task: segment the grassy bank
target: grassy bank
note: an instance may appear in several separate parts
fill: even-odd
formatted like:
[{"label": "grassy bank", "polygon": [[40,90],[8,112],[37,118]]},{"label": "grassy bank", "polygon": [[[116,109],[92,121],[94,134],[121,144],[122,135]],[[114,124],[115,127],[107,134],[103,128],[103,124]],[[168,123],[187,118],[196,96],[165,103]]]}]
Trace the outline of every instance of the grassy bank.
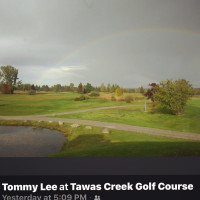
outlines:
[{"label": "grassy bank", "polygon": [[156,110],[152,111],[148,105],[147,110],[149,111],[145,113],[143,106],[139,107],[128,107],[115,109],[103,110],[96,111],[64,115],[56,117],[64,118],[81,119],[99,121],[111,122],[120,123],[139,126],[159,128],[160,129],[174,130],[179,131],[200,133],[200,98],[194,98],[189,101],[187,105],[185,106],[183,114],[181,116],[177,116],[161,112]]},{"label": "grassy bank", "polygon": [[69,124],[65,124],[60,126],[55,122],[51,123],[45,122],[40,122],[30,121],[26,122],[22,121],[5,121],[1,120],[0,125],[22,125],[29,126],[40,127],[58,130],[63,132],[67,138],[67,141],[60,152],[61,153],[52,156],[59,157],[116,157],[123,156],[121,157],[152,156],[200,156],[200,142],[165,137],[153,136],[142,134],[124,131],[111,130],[111,133],[107,134],[100,133],[102,128],[94,127],[90,130],[86,129],[85,126],[80,126],[76,128],[72,128]]}]

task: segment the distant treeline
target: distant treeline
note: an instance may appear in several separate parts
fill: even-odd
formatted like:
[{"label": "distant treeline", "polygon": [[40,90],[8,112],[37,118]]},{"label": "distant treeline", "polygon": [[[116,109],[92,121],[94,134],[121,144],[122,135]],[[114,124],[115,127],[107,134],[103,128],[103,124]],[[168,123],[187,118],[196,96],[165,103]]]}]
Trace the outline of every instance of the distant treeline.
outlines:
[{"label": "distant treeline", "polygon": [[[22,81],[18,81],[15,86],[15,90],[22,91],[29,91],[42,92],[40,91],[49,92],[71,92],[86,93],[90,93],[91,91],[102,92],[108,92],[112,93],[116,91],[117,88],[120,88],[121,92],[124,93],[144,93],[148,90],[147,89],[142,87],[143,86],[136,88],[125,88],[121,87],[117,84],[107,84],[107,85],[103,83],[99,86],[93,86],[89,83],[88,82],[85,86],[81,83],[80,82],[78,86],[76,86],[72,83],[68,84],[70,85],[65,85],[57,84],[52,86],[46,85],[41,85],[43,86],[31,84],[28,83],[24,84],[23,85]],[[1,83],[0,84],[0,89],[2,93],[10,93],[6,91],[9,90],[9,85],[8,85]],[[200,88],[195,88],[195,93],[196,95],[200,95]]]},{"label": "distant treeline", "polygon": [[[24,84],[21,80],[17,82],[18,78],[18,69],[10,65],[6,65],[8,66],[1,66],[0,69],[0,91],[5,94],[13,94],[15,89],[16,90],[23,91],[28,91],[30,95],[31,94],[36,94],[36,92],[44,91],[47,92],[51,91],[52,92],[76,92],[84,94],[85,93],[90,93],[91,91],[100,92],[108,92],[112,93],[114,92],[119,96],[124,93],[145,93],[149,91],[149,89],[144,89],[142,86],[136,89],[137,88],[125,88],[121,87],[117,84],[112,84],[112,86],[109,82],[106,86],[103,82],[100,86],[93,86],[89,83],[88,82],[85,86],[81,83],[80,82],[78,86],[75,86],[73,82],[68,85],[64,85],[58,84],[52,86],[44,85],[40,86],[40,85],[28,84]],[[195,94],[200,95],[200,88],[196,88],[195,90]],[[156,85],[156,83],[153,83],[148,86]]]},{"label": "distant treeline", "polygon": [[[93,86],[89,83],[88,82],[85,86],[81,83],[80,82],[78,86],[76,86],[72,83],[68,84],[70,85],[65,85],[57,84],[52,86],[46,85],[41,85],[43,86],[31,84],[24,84],[20,81],[18,81],[15,87],[15,90],[24,91],[29,91],[34,90],[38,92],[42,91],[49,92],[73,92],[84,93],[88,93],[92,91],[101,92],[115,92],[117,88],[120,88],[124,94],[124,92],[131,93],[137,93],[135,92],[144,93],[145,91],[145,90],[142,86],[136,89],[137,88],[125,88],[121,87],[117,84],[109,84],[105,85],[103,82],[100,86]],[[3,85],[0,86],[1,88]]]}]

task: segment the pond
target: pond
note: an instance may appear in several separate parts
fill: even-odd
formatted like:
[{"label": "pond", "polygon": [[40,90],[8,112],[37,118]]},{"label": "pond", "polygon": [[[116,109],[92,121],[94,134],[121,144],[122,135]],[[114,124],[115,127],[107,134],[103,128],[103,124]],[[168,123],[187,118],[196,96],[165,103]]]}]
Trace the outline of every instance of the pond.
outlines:
[{"label": "pond", "polygon": [[59,152],[66,141],[64,134],[56,130],[51,130],[43,128],[38,128],[22,126],[0,126],[0,157],[47,157],[51,155],[55,154]]}]

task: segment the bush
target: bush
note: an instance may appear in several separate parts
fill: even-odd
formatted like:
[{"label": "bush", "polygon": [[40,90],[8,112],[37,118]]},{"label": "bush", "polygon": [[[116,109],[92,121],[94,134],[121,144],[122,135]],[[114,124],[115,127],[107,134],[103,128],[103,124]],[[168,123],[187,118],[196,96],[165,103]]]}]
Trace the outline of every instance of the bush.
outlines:
[{"label": "bush", "polygon": [[157,102],[152,102],[151,104],[152,108],[156,108],[154,107],[158,106],[159,103]]},{"label": "bush", "polygon": [[31,90],[27,93],[30,95],[36,95],[36,90]]},{"label": "bush", "polygon": [[132,100],[133,102],[133,97],[131,96],[126,96],[125,99],[126,103],[131,103]]},{"label": "bush", "polygon": [[82,101],[88,99],[88,97],[84,95],[81,95],[77,97],[73,100],[76,101]]},{"label": "bush", "polygon": [[119,98],[116,100],[121,101],[125,101],[125,99],[123,98]]},{"label": "bush", "polygon": [[111,99],[111,101],[116,101],[116,99],[112,94]]},{"label": "bush", "polygon": [[135,97],[134,99],[135,101],[144,100],[146,98],[144,97]]},{"label": "bush", "polygon": [[2,93],[5,94],[11,94],[11,89],[10,85],[6,84],[3,84],[1,88]]},{"label": "bush", "polygon": [[94,91],[90,93],[89,96],[94,97],[100,96],[101,95],[97,92]]}]

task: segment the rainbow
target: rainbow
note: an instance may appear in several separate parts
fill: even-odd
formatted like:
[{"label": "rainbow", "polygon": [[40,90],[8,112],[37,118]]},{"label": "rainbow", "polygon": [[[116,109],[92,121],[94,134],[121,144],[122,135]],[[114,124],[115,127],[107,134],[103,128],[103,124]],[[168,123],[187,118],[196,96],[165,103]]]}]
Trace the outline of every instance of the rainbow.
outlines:
[{"label": "rainbow", "polygon": [[[196,35],[200,36],[200,31],[193,30],[187,29],[182,29],[174,27],[157,27],[151,28],[153,27],[146,28],[130,29],[124,30],[106,35],[103,36],[89,41],[79,46],[59,59],[54,65],[57,66],[61,65],[62,63],[79,52],[98,43],[107,41],[108,40],[116,38],[116,37],[125,36],[129,34],[141,32],[169,32],[180,33]],[[48,76],[48,74],[52,72],[56,68],[50,68],[44,71],[36,82],[36,84],[38,84]]]}]

